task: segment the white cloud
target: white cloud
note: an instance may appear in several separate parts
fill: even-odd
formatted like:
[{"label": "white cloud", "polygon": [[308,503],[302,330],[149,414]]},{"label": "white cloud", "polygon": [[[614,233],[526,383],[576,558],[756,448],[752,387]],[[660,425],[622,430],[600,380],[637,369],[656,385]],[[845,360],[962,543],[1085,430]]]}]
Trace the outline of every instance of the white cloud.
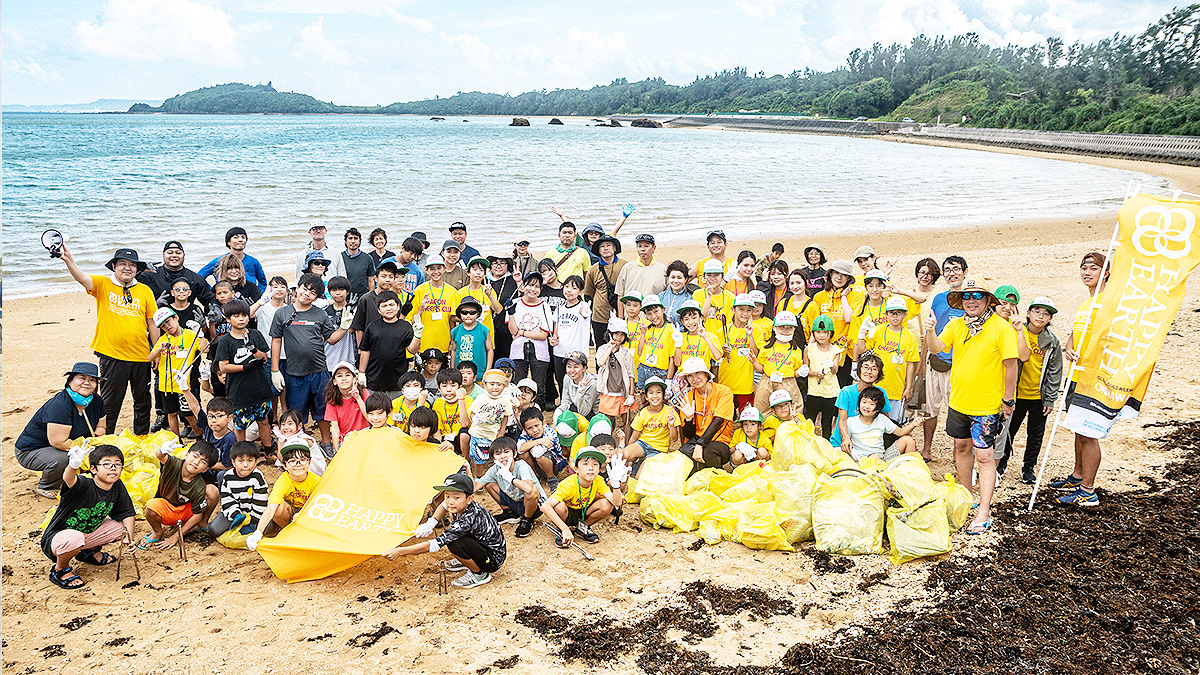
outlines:
[{"label": "white cloud", "polygon": [[774,15],[775,11],[775,5],[769,2],[752,2],[740,0],[735,3],[736,7],[752,17],[763,18]]},{"label": "white cloud", "polygon": [[389,6],[384,6],[383,10],[393,21],[399,25],[409,27],[420,33],[427,33],[432,31],[434,27],[432,23],[427,20],[402,14]]},{"label": "white cloud", "polygon": [[46,84],[59,83],[63,82],[63,78],[57,71],[48,71],[32,58],[17,59],[4,61],[4,70],[15,75],[28,77],[40,83]]},{"label": "white cloud", "polygon": [[227,13],[213,7],[189,0],[109,0],[97,22],[81,21],[73,31],[85,49],[101,56],[126,60],[147,61],[177,60],[216,66],[231,66],[241,62],[237,49],[237,34]]},{"label": "white cloud", "polygon": [[336,65],[347,65],[351,60],[349,54],[327,38],[323,32],[323,16],[316,18],[313,24],[299,30],[299,39],[291,53],[298,59],[314,62]]},{"label": "white cloud", "polygon": [[442,40],[459,48],[464,58],[477,69],[486,71],[491,69],[491,48],[478,37],[468,33],[462,33],[455,35],[450,35],[444,32],[440,34]]}]

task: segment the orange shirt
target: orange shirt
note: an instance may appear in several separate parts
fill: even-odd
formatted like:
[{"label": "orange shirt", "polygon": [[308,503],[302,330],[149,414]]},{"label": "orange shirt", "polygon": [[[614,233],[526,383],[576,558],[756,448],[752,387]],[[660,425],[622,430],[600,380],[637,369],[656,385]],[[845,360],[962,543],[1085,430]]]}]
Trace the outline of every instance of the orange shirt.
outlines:
[{"label": "orange shirt", "polygon": [[694,389],[687,392],[686,399],[695,409],[694,420],[697,438],[703,434],[714,417],[719,417],[726,420],[719,432],[714,436],[713,440],[729,444],[732,438],[734,411],[734,404],[733,393],[727,386],[717,383],[712,383],[708,395],[700,394]]}]

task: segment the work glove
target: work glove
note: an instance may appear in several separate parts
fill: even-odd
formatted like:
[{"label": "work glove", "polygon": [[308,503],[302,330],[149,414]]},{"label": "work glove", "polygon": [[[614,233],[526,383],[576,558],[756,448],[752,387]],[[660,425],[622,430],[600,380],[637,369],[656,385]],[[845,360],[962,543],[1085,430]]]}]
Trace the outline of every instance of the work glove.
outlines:
[{"label": "work glove", "polygon": [[627,406],[632,407],[637,399],[635,397],[632,393],[625,398],[624,404]]},{"label": "work glove", "polygon": [[674,328],[672,332],[673,339],[675,344],[680,345],[683,340],[683,336],[682,332],[678,328]]},{"label": "work glove", "polygon": [[875,329],[875,324],[870,321],[864,321],[859,331],[859,339],[867,339],[874,336]]},{"label": "work glove", "polygon": [[76,471],[80,468],[83,461],[88,456],[88,449],[85,443],[83,445],[72,447],[68,452],[68,466]]},{"label": "work glove", "polygon": [[285,383],[283,374],[279,371],[272,371],[271,376],[273,386],[276,390],[280,390],[284,389]]},{"label": "work glove", "polygon": [[414,534],[420,538],[427,538],[433,534],[437,522],[434,518],[430,518],[417,527]]},{"label": "work glove", "polygon": [[543,445],[539,445],[533,447],[530,451],[531,456],[535,458],[539,458],[543,456],[548,452],[549,448]]},{"label": "work glove", "polygon": [[365,388],[367,385],[367,377],[365,372],[360,372],[357,378],[359,386]]},{"label": "work glove", "polygon": [[630,474],[630,467],[626,465],[622,457],[618,455],[611,458],[608,462],[608,476],[613,487],[619,487],[620,484],[626,481]]},{"label": "work glove", "polygon": [[349,330],[353,319],[353,311],[352,313],[348,307],[343,310],[339,328],[342,330]]},{"label": "work glove", "polygon": [[429,553],[436,553],[442,547],[437,543],[436,539],[429,541]]},{"label": "work glove", "polygon": [[746,442],[737,444],[736,448],[743,456],[746,462],[757,460],[757,450],[753,446]]},{"label": "work glove", "polygon": [[497,475],[503,479],[511,483],[515,476],[509,467],[501,465],[497,465]]},{"label": "work glove", "polygon": [[159,455],[170,455],[172,451],[182,447],[179,443],[173,440],[168,440],[163,442],[159,449]]},{"label": "work glove", "polygon": [[628,217],[635,211],[636,207],[633,203],[626,203],[622,209],[623,217]]},{"label": "work glove", "polygon": [[246,545],[248,549],[253,551],[257,549],[258,544],[262,537],[262,533],[257,531],[249,535],[246,540]]},{"label": "work glove", "polygon": [[797,377],[805,377],[809,376],[810,372],[811,372],[809,366],[803,363],[797,370]]},{"label": "work glove", "polygon": [[421,338],[423,334],[423,323],[418,320],[413,322],[413,330],[415,338]]}]

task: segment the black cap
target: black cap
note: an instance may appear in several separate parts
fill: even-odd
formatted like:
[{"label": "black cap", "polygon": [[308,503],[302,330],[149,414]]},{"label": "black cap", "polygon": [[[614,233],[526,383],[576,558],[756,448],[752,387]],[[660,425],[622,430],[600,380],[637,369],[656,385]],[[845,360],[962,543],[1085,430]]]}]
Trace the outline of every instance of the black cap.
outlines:
[{"label": "black cap", "polygon": [[452,223],[449,229],[450,232],[454,232],[458,230],[467,231],[467,228],[465,224],[461,222]]},{"label": "black cap", "polygon": [[142,272],[147,268],[147,264],[139,260],[138,254],[134,249],[128,248],[120,248],[115,251],[112,257],[106,264],[107,269],[113,270],[117,260],[127,260],[135,264],[138,272]]},{"label": "black cap", "polygon": [[540,272],[535,271],[531,271],[526,273],[523,279],[526,283],[532,279],[536,278],[540,284],[544,283],[544,278]]},{"label": "black cap", "polygon": [[653,235],[647,233],[643,233],[635,236],[635,243],[647,242],[653,244],[655,243],[655,239]]},{"label": "black cap", "polygon": [[427,361],[433,359],[439,360],[444,363],[446,360],[444,353],[440,350],[435,348],[428,348],[420,353],[422,361]]},{"label": "black cap", "polygon": [[412,232],[412,237],[422,242],[427,249],[430,244],[425,233],[420,231]]},{"label": "black cap", "polygon": [[482,305],[478,300],[471,296],[466,296],[461,301],[455,311],[456,315],[461,315],[461,310],[465,307],[472,306],[476,308],[477,311],[482,312]]},{"label": "black cap", "polygon": [[71,376],[78,374],[89,376],[101,380],[106,379],[101,376],[98,366],[92,363],[86,362],[76,362],[64,375]]},{"label": "black cap", "polygon": [[389,256],[382,259],[376,269],[382,269],[387,268],[394,274],[398,274],[400,266],[394,256]]},{"label": "black cap", "polygon": [[622,249],[620,241],[615,237],[611,235],[603,235],[592,244],[592,253],[599,256],[599,247],[602,243],[609,242],[613,243],[615,248],[615,253],[617,254],[621,253]]},{"label": "black cap", "polygon": [[226,231],[225,238],[225,243],[228,248],[230,241],[233,236],[239,235],[248,236],[248,235],[245,229],[239,226],[235,226]]},{"label": "black cap", "polygon": [[714,230],[707,233],[706,241],[710,241],[713,236],[719,236],[722,240],[727,242],[726,234],[722,230]]},{"label": "black cap", "polygon": [[185,250],[181,242],[177,240],[170,240],[164,244],[163,253],[170,249],[175,248],[179,249],[181,251]]},{"label": "black cap", "polygon": [[469,495],[473,494],[475,490],[474,482],[468,475],[457,473],[446,477],[445,482],[441,485],[433,486],[433,489],[440,492],[453,491],[462,492]]}]

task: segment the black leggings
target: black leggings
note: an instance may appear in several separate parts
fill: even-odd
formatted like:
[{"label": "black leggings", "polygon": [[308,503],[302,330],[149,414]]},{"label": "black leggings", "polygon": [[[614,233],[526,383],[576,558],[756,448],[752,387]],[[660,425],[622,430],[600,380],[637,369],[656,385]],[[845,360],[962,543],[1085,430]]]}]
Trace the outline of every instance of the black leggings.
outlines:
[{"label": "black leggings", "polygon": [[491,573],[497,571],[501,565],[490,550],[485,547],[476,539],[472,537],[464,537],[450,542],[446,548],[457,557],[470,560],[478,566],[481,572]]},{"label": "black leggings", "polygon": [[[726,443],[714,440],[703,445],[702,454],[702,462],[694,463],[692,473],[704,468],[720,468],[731,460],[731,449]],[[694,421],[689,420],[681,427],[681,436],[689,440],[684,440],[678,451],[693,459],[694,448],[701,442],[700,434],[697,434]]]},{"label": "black leggings", "polygon": [[831,437],[835,423],[838,417],[838,412],[836,406],[836,398],[827,397],[808,396],[805,401],[804,408],[804,416],[816,425],[818,415],[821,415],[821,434],[827,440]]},{"label": "black leggings", "polygon": [[1013,443],[1023,421],[1028,417],[1027,440],[1023,458],[1022,472],[1033,471],[1036,467],[1042,444],[1048,417],[1043,412],[1044,407],[1040,399],[1023,399],[1017,398],[1015,402],[1015,409],[1010,423],[1007,442],[1009,451],[998,461],[998,472],[1003,473],[1007,468],[1008,461],[1012,454]]},{"label": "black leggings", "polygon": [[545,382],[549,379],[547,375],[551,365],[545,361],[536,360],[532,362],[517,358],[514,362],[515,369],[514,374],[514,381],[519,381],[528,376],[540,385],[534,402],[543,410],[547,410],[547,404],[552,400],[546,390]]},{"label": "black leggings", "polygon": [[131,391],[133,402],[133,434],[142,435],[149,433],[152,405],[151,386],[151,367],[149,362],[135,362],[119,360],[97,353],[99,360],[99,368],[102,379],[100,386],[100,393],[106,409],[106,434],[116,434],[118,420],[127,388]]}]

